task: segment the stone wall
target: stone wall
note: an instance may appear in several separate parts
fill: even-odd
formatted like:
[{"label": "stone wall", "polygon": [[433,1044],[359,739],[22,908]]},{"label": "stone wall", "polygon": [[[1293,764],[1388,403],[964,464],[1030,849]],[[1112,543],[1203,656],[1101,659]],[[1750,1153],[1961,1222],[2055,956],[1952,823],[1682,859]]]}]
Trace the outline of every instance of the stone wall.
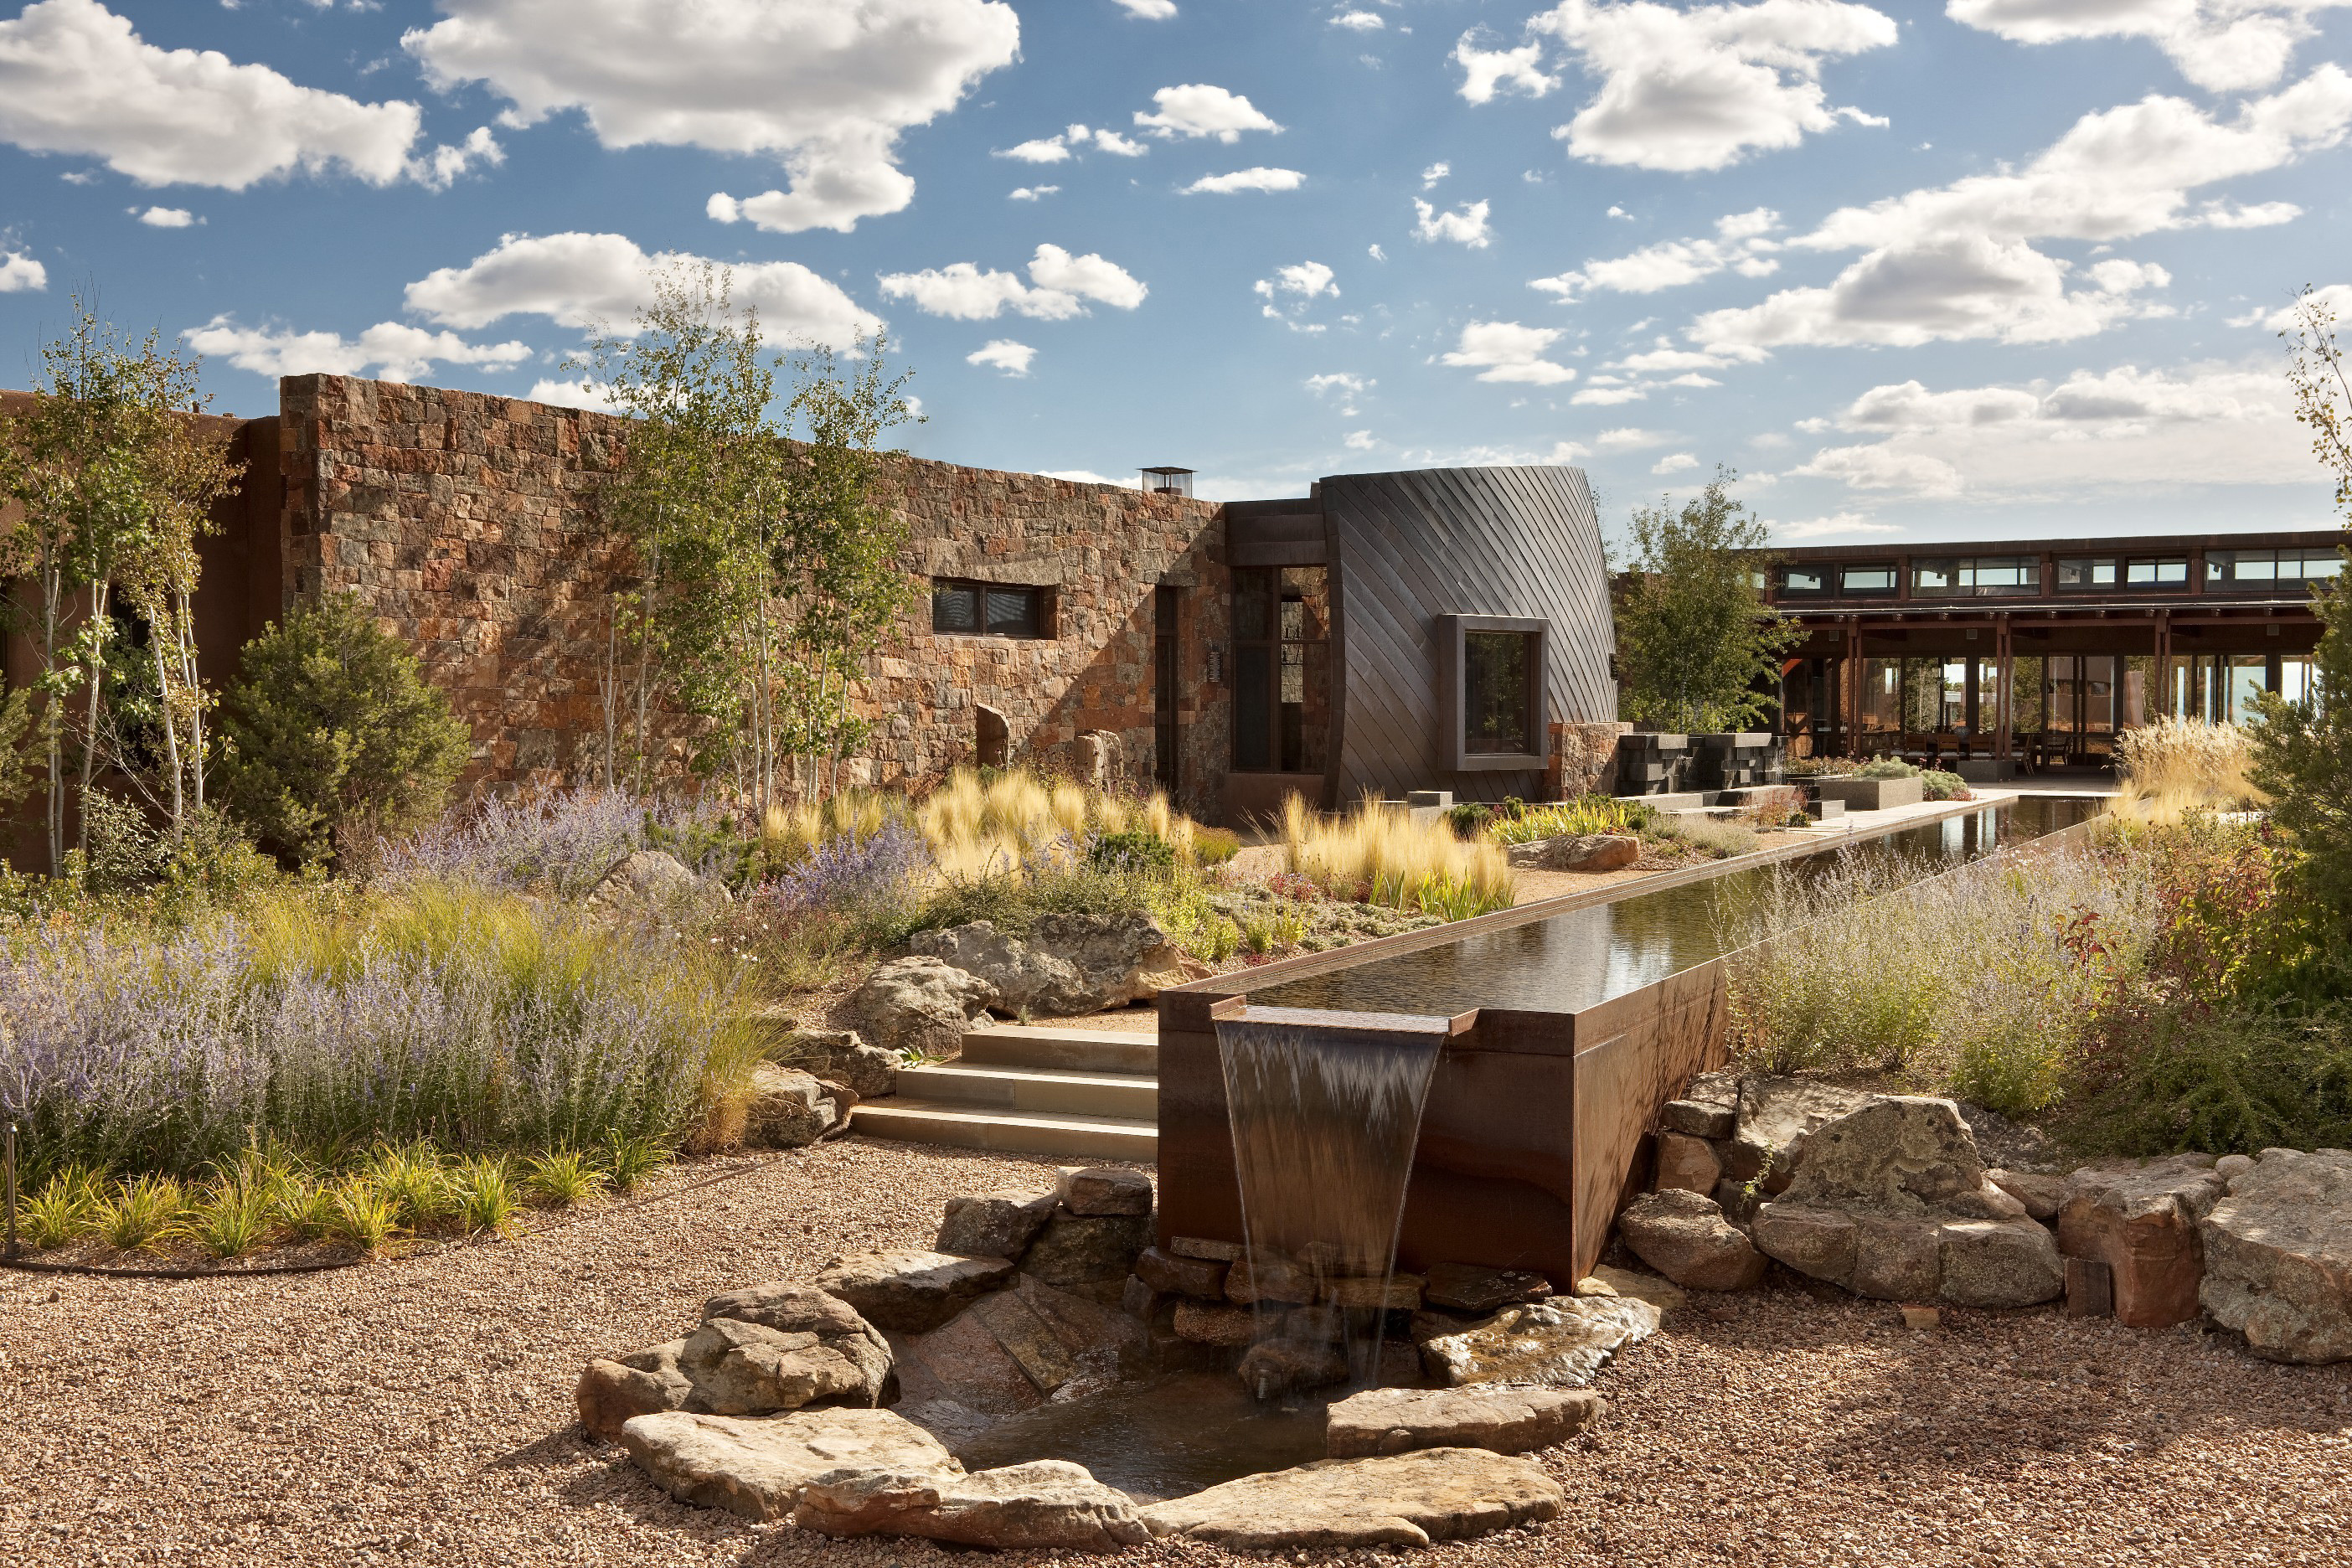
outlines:
[{"label": "stone wall", "polygon": [[[494,789],[583,782],[594,776],[603,731],[599,691],[610,592],[627,569],[627,550],[599,520],[596,499],[620,457],[628,425],[609,416],[473,394],[331,376],[289,377],[281,387],[286,586],[290,593],[357,592],[413,647],[474,731],[470,783]],[[1053,587],[1056,635],[1038,640],[933,635],[927,596],[880,655],[856,706],[877,727],[867,755],[845,760],[844,781],[885,784],[933,775],[972,756],[980,705],[1006,715],[1014,759],[1075,768],[1080,736],[1100,730],[1116,734],[1125,773],[1140,784],[1153,777],[1153,588],[1182,588],[1180,796],[1191,810],[1211,811],[1226,768],[1227,692],[1202,680],[1205,647],[1224,642],[1228,596],[1216,506],[1122,489],[907,459],[890,465],[877,500],[910,523],[909,573]],[[656,727],[675,766],[688,737],[674,719]]]}]

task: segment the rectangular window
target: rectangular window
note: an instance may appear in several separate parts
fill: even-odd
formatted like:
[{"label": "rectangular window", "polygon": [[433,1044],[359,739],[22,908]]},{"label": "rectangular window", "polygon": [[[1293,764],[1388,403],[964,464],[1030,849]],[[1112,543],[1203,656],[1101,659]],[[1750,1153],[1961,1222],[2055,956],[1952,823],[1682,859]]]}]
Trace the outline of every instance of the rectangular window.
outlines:
[{"label": "rectangular window", "polygon": [[1529,730],[1535,672],[1535,637],[1529,633],[1465,631],[1465,752],[1471,755],[1527,755],[1536,751]]},{"label": "rectangular window", "polygon": [[1234,766],[1237,771],[1321,772],[1324,766],[1330,719],[1328,660],[1328,580],[1325,567],[1239,568],[1234,574],[1232,621],[1234,647]]},{"label": "rectangular window", "polygon": [[1959,563],[1950,560],[1915,562],[1912,568],[1912,593],[1917,596],[1940,596],[1953,594],[1958,578]]},{"label": "rectangular window", "polygon": [[932,592],[933,632],[940,634],[991,636],[1012,638],[1037,638],[1050,636],[1046,589],[1031,586],[990,584],[961,580],[936,579]]},{"label": "rectangular window", "polygon": [[1787,594],[1820,594],[1826,591],[1827,574],[1823,569],[1813,567],[1792,567],[1784,568],[1782,574],[1782,593]]},{"label": "rectangular window", "polygon": [[1912,593],[1917,596],[1995,596],[2035,592],[2039,586],[2039,561],[2021,556],[1916,562],[1912,569]]},{"label": "rectangular window", "polygon": [[2184,557],[2173,558],[2144,558],[2129,560],[2125,566],[2126,585],[2162,588],[2185,586],[2188,581],[2188,560]]},{"label": "rectangular window", "polygon": [[2075,558],[2060,560],[2057,563],[2057,587],[2062,591],[2084,591],[2116,586],[2117,580],[2117,562],[2113,558]]},{"label": "rectangular window", "polygon": [[2278,550],[2211,551],[2206,553],[2206,578],[2209,585],[2223,588],[2237,586],[2260,588],[2277,583],[2294,583],[2338,576],[2344,559],[2336,550],[2290,548]]},{"label": "rectangular window", "polygon": [[1840,572],[1840,593],[1847,596],[1891,595],[1896,589],[1896,575],[1895,566],[1889,564],[1847,567]]}]

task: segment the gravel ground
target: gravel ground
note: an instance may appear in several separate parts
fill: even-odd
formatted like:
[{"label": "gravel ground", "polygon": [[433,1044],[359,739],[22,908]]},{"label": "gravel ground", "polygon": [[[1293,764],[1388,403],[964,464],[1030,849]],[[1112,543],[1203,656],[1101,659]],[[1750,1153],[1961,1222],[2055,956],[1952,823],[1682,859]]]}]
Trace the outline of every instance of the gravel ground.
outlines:
[{"label": "gravel ground", "polygon": [[[674,1336],[714,1290],[813,1272],[838,1253],[927,1238],[946,1195],[1038,1176],[1045,1163],[850,1140],[796,1155],[673,1172],[661,1201],[572,1221],[515,1243],[459,1248],[428,1258],[277,1280],[152,1282],[0,1275],[0,1563],[294,1564],[948,1564],[951,1554],[919,1542],[829,1542],[674,1503],[572,1426],[570,1388],[585,1356]],[[1604,1377],[1616,1411],[1599,1431],[1541,1458],[1569,1486],[1570,1511],[1550,1525],[1418,1554],[1425,1564],[1676,1563],[2341,1563],[2352,1519],[2352,1378],[2344,1368],[2276,1368],[2191,1328],[2147,1334],[2056,1315],[1948,1312],[1939,1332],[1901,1331],[1891,1308],[1789,1286],[1694,1307]],[[1160,1546],[1129,1554],[1130,1563],[1223,1561],[1213,1550]]]}]

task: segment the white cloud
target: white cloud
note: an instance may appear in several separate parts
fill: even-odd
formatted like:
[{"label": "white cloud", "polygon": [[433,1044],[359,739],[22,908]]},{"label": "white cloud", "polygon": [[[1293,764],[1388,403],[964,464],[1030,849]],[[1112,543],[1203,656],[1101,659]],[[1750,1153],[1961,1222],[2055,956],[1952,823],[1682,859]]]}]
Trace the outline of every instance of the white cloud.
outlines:
[{"label": "white cloud", "polygon": [[1439,213],[1431,203],[1416,198],[1414,202],[1418,219],[1413,235],[1423,242],[1450,241],[1473,248],[1485,248],[1491,243],[1492,233],[1488,224],[1489,202],[1484,200],[1464,205],[1448,213]]},{"label": "white cloud", "polygon": [[1459,89],[1461,96],[1474,104],[1489,103],[1502,91],[1514,90],[1530,97],[1541,97],[1559,85],[1559,79],[1540,69],[1542,45],[1537,41],[1508,50],[1489,50],[1478,47],[1479,29],[1472,29],[1459,38],[1452,57],[1465,70],[1465,79]]},{"label": "white cloud", "polygon": [[32,152],[93,157],[145,186],[187,184],[241,190],[271,176],[341,169],[379,186],[424,173],[409,158],[421,129],[421,111],[410,102],[365,103],[343,95],[300,86],[268,66],[235,63],[217,51],[163,48],[144,42],[130,23],[94,0],[37,0],[11,20],[0,21],[0,139]]},{"label": "white cloud", "polygon": [[1304,183],[1305,175],[1301,172],[1282,168],[1257,166],[1222,174],[1200,178],[1183,188],[1186,194],[1230,194],[1246,191],[1278,192],[1297,189]]},{"label": "white cloud", "polygon": [[480,165],[496,166],[504,163],[505,153],[488,126],[478,127],[460,144],[437,146],[428,157],[411,164],[412,176],[434,190],[446,189],[459,178]]},{"label": "white cloud", "polygon": [[[2236,327],[2259,326],[2269,331],[2292,331],[2297,329],[2297,304],[2290,303],[2272,310],[2256,310],[2228,320],[2228,324]],[[2352,284],[2332,284],[2314,289],[2314,300],[2330,311],[2339,325],[2352,327]]]},{"label": "white cloud", "polygon": [[1851,534],[1875,534],[1898,533],[1903,531],[1896,525],[1869,521],[1864,514],[1849,511],[1839,512],[1807,521],[1771,525],[1771,534],[1780,541],[1795,541]]},{"label": "white cloud", "polygon": [[1480,382],[1554,385],[1574,379],[1576,371],[1542,357],[1551,345],[1564,334],[1559,330],[1528,326],[1507,321],[1474,321],[1462,328],[1457,347],[1441,355],[1442,363],[1451,366],[1481,368]]},{"label": "white cloud", "polygon": [[524,397],[526,401],[560,406],[574,407],[597,412],[618,412],[607,388],[583,378],[574,380],[540,379]]},{"label": "white cloud", "polygon": [[1780,226],[1780,214],[1761,207],[1717,219],[1716,237],[1660,242],[1617,258],[1588,260],[1582,269],[1531,280],[1530,287],[1572,300],[1590,289],[1647,293],[1692,283],[1729,269],[1748,277],[1763,277],[1777,269],[1780,262],[1772,256],[1781,246],[1768,237]]},{"label": "white cloud", "polygon": [[2154,232],[2211,225],[2223,208],[2191,209],[2190,194],[2202,185],[2284,166],[2307,152],[2341,143],[2352,123],[2352,76],[2326,64],[2275,96],[2244,102],[2226,122],[2179,99],[2158,96],[2086,116],[2022,169],[1978,176],[1832,213],[1814,232],[1789,242],[1810,249],[1865,251],[1827,287],[1782,291],[1752,307],[1705,315],[1690,329],[1693,339],[1710,348],[1757,349],[1792,343],[1920,343],[1941,339],[1990,338],[2010,342],[2055,341],[2088,335],[2119,321],[2159,310],[2135,297],[2170,281],[2163,268],[2115,258],[2082,269],[2034,248],[2032,239],[2111,243]]},{"label": "white cloud", "polygon": [[520,127],[576,108],[604,146],[675,145],[781,159],[790,187],[740,199],[734,210],[762,228],[787,233],[819,227],[847,231],[861,218],[899,211],[912,199],[914,183],[896,164],[898,135],[950,110],[980,78],[1012,62],[1019,48],[1019,20],[1002,0],[880,0],[851,6],[826,0],[436,0],[445,18],[402,39],[437,88],[479,81],[511,102],[506,122]]},{"label": "white cloud", "polygon": [[1138,480],[1111,479],[1090,470],[1078,469],[1075,470],[1042,470],[1042,476],[1074,482],[1105,485],[1132,489],[1139,488]]},{"label": "white cloud", "polygon": [[2270,86],[2284,74],[2298,44],[2316,35],[2313,14],[2348,4],[2351,0],[1950,0],[1945,10],[1953,19],[2018,43],[2038,45],[2086,38],[2132,37],[2154,41],[2190,81],[2216,93]]},{"label": "white cloud", "polygon": [[[461,268],[444,268],[406,287],[406,308],[448,327],[474,330],[512,314],[539,314],[573,329],[603,323],[620,332],[632,329],[635,311],[653,302],[653,270],[699,259],[677,251],[649,255],[623,235],[572,232],[541,237],[509,235],[493,249]],[[841,289],[796,262],[730,263],[734,300],[757,310],[770,336],[840,348],[882,326],[879,319],[857,306]]]},{"label": "white cloud", "polygon": [[1008,309],[1039,320],[1063,320],[1086,314],[1086,301],[1092,300],[1130,310],[1141,305],[1148,287],[1118,266],[1096,254],[1075,257],[1057,246],[1041,243],[1028,267],[1029,283],[1010,272],[982,269],[971,262],[958,262],[942,268],[881,276],[878,283],[885,297],[909,299],[925,312],[963,320],[992,320]]},{"label": "white cloud", "polygon": [[1363,429],[1348,433],[1343,439],[1344,446],[1351,450],[1369,451],[1374,449],[1379,444],[1370,429]]},{"label": "white cloud", "polygon": [[521,342],[474,345],[449,331],[434,332],[401,323],[383,322],[363,331],[354,342],[333,332],[240,327],[224,314],[187,334],[188,344],[199,353],[226,358],[235,367],[270,377],[317,373],[356,376],[373,366],[382,379],[404,383],[427,374],[436,363],[487,366],[498,370],[509,369],[530,359],[532,351]]},{"label": "white cloud", "polygon": [[1174,0],[1115,0],[1130,16],[1143,19],[1157,20],[1171,19],[1178,14]]},{"label": "white cloud", "polygon": [[1632,426],[1624,426],[1603,431],[1595,437],[1596,446],[1605,451],[1630,450],[1662,445],[1672,438],[1669,434]]},{"label": "white cloud", "polygon": [[1340,12],[1330,18],[1330,26],[1360,31],[1381,30],[1385,27],[1385,20],[1378,13],[1358,9]]},{"label": "white cloud", "polygon": [[1149,150],[1147,144],[1107,129],[1097,129],[1093,135],[1093,142],[1099,150],[1122,156],[1138,157],[1145,155]]},{"label": "white cloud", "polygon": [[1073,155],[1060,136],[1032,140],[995,152],[993,155],[1033,163],[1046,163],[1066,161]]},{"label": "white cloud", "polygon": [[1032,202],[1036,201],[1046,195],[1058,193],[1060,189],[1059,185],[1045,184],[1033,187],[1018,187],[1008,193],[1008,199]]},{"label": "white cloud", "polygon": [[1310,300],[1326,293],[1336,297],[1340,291],[1336,288],[1334,268],[1319,262],[1307,261],[1299,264],[1276,268],[1274,279],[1258,280],[1254,286],[1255,292],[1271,300],[1278,292],[1297,295]]},{"label": "white cloud", "polygon": [[1255,108],[1246,97],[1210,84],[1187,84],[1158,89],[1152,97],[1159,109],[1153,112],[1135,111],[1134,123],[1164,139],[1213,137],[1224,143],[1235,142],[1243,132],[1252,131],[1279,132],[1284,128]]},{"label": "white cloud", "polygon": [[966,356],[966,363],[996,368],[1010,376],[1025,376],[1037,352],[1034,347],[1008,339],[991,340],[978,350]]},{"label": "white cloud", "polygon": [[1694,453],[1684,452],[1670,454],[1662,458],[1653,465],[1650,471],[1654,475],[1664,476],[1694,469],[1699,467],[1699,458]]},{"label": "white cloud", "polygon": [[1384,249],[1381,245],[1376,242],[1368,246],[1368,255],[1370,258],[1377,262],[1384,262],[1387,258]]},{"label": "white cloud", "polygon": [[1858,110],[1831,107],[1818,78],[1823,60],[1892,46],[1897,37],[1895,22],[1870,6],[1836,0],[1760,0],[1760,4],[1703,5],[1679,10],[1647,0],[1567,0],[1528,22],[1529,30],[1557,37],[1601,83],[1596,94],[1570,121],[1555,132],[1575,156],[1593,163],[1684,172],[1723,168],[1753,150],[1794,147],[1807,133],[1827,132],[1842,118],[1877,125],[1886,121]]},{"label": "white cloud", "polygon": [[1572,405],[1613,406],[1645,400],[1649,388],[1639,385],[1608,384],[1593,384],[1579,392],[1570,398]]},{"label": "white cloud", "polygon": [[1377,384],[1375,379],[1358,376],[1350,373],[1325,373],[1307,377],[1304,384],[1310,392],[1319,395],[1328,391],[1339,391],[1350,398],[1357,396]]},{"label": "white cloud", "polygon": [[174,229],[191,227],[200,221],[193,213],[185,209],[154,205],[138,213],[138,220],[143,225],[155,227]]},{"label": "white cloud", "polygon": [[1422,185],[1425,191],[1448,177],[1451,172],[1450,163],[1440,161],[1432,163],[1423,170],[1422,176]]},{"label": "white cloud", "polygon": [[2079,370],[2061,382],[1931,390],[1915,380],[1871,388],[1825,424],[1870,441],[1825,448],[1791,471],[1843,480],[1853,489],[1923,495],[2078,495],[2084,491],[2149,492],[2214,484],[2311,484],[2318,479],[2283,378],[2267,362],[2246,365],[2205,363],[2166,370],[2126,365],[2105,371]]},{"label": "white cloud", "polygon": [[45,266],[37,259],[9,250],[0,249],[0,294],[45,290],[47,279]]}]

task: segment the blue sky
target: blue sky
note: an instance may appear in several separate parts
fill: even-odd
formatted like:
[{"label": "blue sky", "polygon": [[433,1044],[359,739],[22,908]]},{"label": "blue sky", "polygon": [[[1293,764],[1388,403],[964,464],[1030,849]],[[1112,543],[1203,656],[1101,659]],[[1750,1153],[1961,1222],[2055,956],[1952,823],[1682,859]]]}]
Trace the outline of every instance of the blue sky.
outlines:
[{"label": "blue sky", "polygon": [[519,395],[579,397],[562,364],[593,319],[628,320],[648,257],[680,253],[729,263],[774,331],[835,342],[885,322],[929,416],[906,444],[953,462],[1131,480],[1139,464],[1181,463],[1217,498],[1300,493],[1315,476],[1464,461],[1571,461],[1591,472],[1609,518],[1730,464],[1745,498],[1790,542],[2328,526],[2328,490],[2289,414],[2274,318],[2302,284],[2346,288],[2352,0],[1949,0],[1948,6],[1799,0],[1712,5],[1469,0],[0,0],[0,384],[23,386],[77,289],[121,323],[187,334],[223,411],[269,412],[278,373],[331,369]]}]

